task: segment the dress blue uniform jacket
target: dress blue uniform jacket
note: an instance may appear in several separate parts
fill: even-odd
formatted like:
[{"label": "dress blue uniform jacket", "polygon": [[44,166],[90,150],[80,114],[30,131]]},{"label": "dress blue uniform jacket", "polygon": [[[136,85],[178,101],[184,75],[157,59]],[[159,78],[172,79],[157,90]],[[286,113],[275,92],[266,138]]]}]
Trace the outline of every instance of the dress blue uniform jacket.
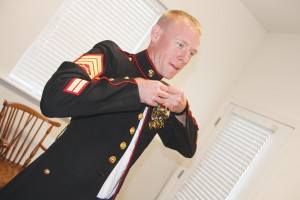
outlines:
[{"label": "dress blue uniform jacket", "polygon": [[196,150],[196,144],[198,127],[189,108],[187,114],[185,126],[171,113],[161,129],[149,128],[153,107],[149,107],[148,112],[144,117],[142,113],[147,105],[140,102],[138,88],[134,78],[139,77],[155,80],[161,80],[162,78],[153,65],[146,50],[136,54],[130,54],[123,51],[112,41],[104,41],[97,44],[88,52],[73,62],[63,62],[47,83],[43,92],[41,103],[41,111],[48,117],[71,117],[71,121],[64,133],[51,145],[49,149],[20,173],[0,191],[0,200],[19,200],[23,199],[38,200],[95,200],[97,195],[103,184],[126,150],[130,143],[140,120],[144,120],[143,127],[130,161],[117,189],[114,198],[120,189],[126,175],[131,167],[150,143],[157,133],[165,146],[175,150],[184,156],[189,158],[193,156]]}]

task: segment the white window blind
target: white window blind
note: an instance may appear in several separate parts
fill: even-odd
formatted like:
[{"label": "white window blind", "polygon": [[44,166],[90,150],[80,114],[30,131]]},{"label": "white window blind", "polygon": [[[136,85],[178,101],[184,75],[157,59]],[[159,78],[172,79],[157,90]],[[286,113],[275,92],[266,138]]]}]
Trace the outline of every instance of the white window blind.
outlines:
[{"label": "white window blind", "polygon": [[151,0],[65,0],[50,21],[36,39],[27,50],[9,74],[5,79],[9,83],[38,100],[40,100],[43,88],[47,81],[50,77],[63,61],[67,60],[72,61],[90,49],[97,43],[103,40],[113,40],[124,50],[130,52],[135,53],[142,43],[149,32],[152,26],[166,9],[159,1]]},{"label": "white window blind", "polygon": [[[173,199],[180,200],[222,200],[234,198],[240,195],[236,194],[249,187],[239,187],[242,186],[249,185],[251,181],[255,183],[259,183],[259,179],[250,180],[254,178],[253,174],[258,173],[262,173],[267,174],[257,162],[262,162],[264,166],[268,165],[273,158],[273,154],[277,154],[289,135],[291,128],[257,114],[241,108],[233,106],[226,113],[222,118],[221,122],[215,130],[207,148],[202,154],[200,159],[183,183],[178,183],[176,187],[169,194]],[[251,179],[246,174],[252,173]]]}]

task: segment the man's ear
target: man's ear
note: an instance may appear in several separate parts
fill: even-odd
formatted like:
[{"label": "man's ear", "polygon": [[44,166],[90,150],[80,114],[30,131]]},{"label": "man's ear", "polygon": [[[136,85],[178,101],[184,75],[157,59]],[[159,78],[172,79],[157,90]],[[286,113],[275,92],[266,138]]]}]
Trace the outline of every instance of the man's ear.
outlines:
[{"label": "man's ear", "polygon": [[161,27],[157,24],[153,26],[151,32],[151,42],[155,44],[159,39],[162,33],[162,31]]}]

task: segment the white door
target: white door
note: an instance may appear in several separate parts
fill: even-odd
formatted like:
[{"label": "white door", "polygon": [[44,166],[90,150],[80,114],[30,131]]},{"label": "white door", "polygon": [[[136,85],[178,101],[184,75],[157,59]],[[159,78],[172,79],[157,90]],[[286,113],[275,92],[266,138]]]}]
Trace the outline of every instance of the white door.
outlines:
[{"label": "white door", "polygon": [[293,130],[293,128],[244,108],[236,105],[230,104],[223,115],[217,121],[214,127],[209,134],[209,138],[200,147],[199,145],[195,157],[178,168],[178,169],[170,179],[160,194],[157,198],[159,200],[167,200],[171,199],[182,200],[204,200],[243,199],[247,199],[250,193],[254,191],[256,187],[260,187],[269,175],[272,167],[272,163],[275,162],[277,154],[284,145],[290,134]]}]

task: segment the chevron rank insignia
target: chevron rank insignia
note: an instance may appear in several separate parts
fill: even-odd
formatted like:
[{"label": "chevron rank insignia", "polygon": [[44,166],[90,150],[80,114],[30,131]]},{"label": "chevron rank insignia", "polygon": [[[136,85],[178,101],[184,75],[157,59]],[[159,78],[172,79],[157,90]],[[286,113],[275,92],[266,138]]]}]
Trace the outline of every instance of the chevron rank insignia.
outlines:
[{"label": "chevron rank insignia", "polygon": [[91,79],[93,79],[96,77],[97,77],[103,73],[103,59],[104,55],[102,54],[86,54],[80,57],[76,60],[73,62],[75,63],[84,69]]},{"label": "chevron rank insignia", "polygon": [[78,96],[82,92],[84,88],[88,85],[89,81],[77,78],[73,78],[70,82],[64,89],[63,91],[69,93],[73,94]]}]

